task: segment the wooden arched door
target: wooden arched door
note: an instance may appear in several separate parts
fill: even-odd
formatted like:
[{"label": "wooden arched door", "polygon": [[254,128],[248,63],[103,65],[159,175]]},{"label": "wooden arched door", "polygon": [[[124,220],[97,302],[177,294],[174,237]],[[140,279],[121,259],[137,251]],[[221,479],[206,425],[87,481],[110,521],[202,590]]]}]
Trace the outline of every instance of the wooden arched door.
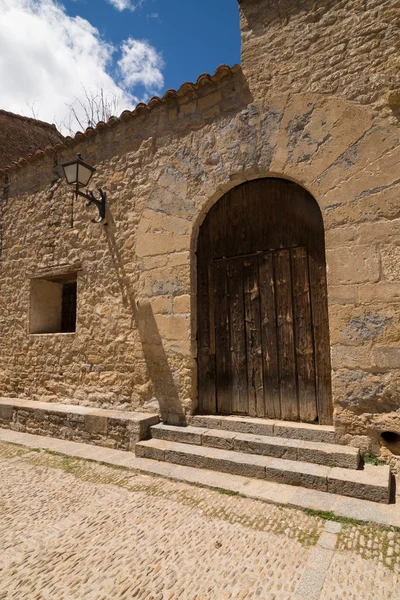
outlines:
[{"label": "wooden arched door", "polygon": [[331,378],[324,235],[323,222],[318,204],[308,192],[296,184],[280,179],[261,179],[246,183],[230,191],[212,207],[200,229],[197,254],[198,270],[198,372],[199,412],[211,414],[237,414],[305,422],[332,423]]}]

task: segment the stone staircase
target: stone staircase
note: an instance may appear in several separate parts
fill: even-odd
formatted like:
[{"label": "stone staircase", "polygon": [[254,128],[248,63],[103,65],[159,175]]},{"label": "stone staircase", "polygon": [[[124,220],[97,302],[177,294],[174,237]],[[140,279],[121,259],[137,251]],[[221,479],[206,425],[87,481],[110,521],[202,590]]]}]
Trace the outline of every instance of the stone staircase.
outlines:
[{"label": "stone staircase", "polygon": [[181,427],[159,424],[150,427],[151,439],[136,443],[135,450],[136,456],[188,466],[255,478],[383,503],[389,503],[391,496],[391,474],[388,466],[364,465],[358,449],[352,447],[334,444],[334,427],[239,417],[193,416],[189,426]]}]

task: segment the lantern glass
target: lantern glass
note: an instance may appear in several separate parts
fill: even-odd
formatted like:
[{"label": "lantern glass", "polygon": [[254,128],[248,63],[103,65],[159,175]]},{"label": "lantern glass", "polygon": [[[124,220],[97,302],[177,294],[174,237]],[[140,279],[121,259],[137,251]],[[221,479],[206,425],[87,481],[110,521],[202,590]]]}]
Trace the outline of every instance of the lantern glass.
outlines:
[{"label": "lantern glass", "polygon": [[93,174],[94,170],[93,168],[88,165],[82,162],[78,162],[77,167],[78,171],[77,173],[77,177],[78,185],[83,187],[87,186]]},{"label": "lantern glass", "polygon": [[76,185],[78,187],[86,187],[88,184],[95,170],[93,167],[83,161],[80,155],[78,155],[78,158],[72,161],[68,162],[62,164],[63,171],[68,184]]},{"label": "lantern glass", "polygon": [[75,184],[77,180],[77,163],[67,165],[63,166],[64,174],[68,184]]}]

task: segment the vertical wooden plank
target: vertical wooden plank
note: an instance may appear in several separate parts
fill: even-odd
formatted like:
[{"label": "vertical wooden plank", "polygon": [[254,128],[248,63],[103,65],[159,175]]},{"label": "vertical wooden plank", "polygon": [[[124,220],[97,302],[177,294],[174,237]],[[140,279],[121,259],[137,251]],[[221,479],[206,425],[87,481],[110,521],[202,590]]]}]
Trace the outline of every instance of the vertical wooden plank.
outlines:
[{"label": "vertical wooden plank", "polygon": [[248,391],[249,415],[253,416],[264,417],[264,410],[263,372],[262,369],[263,365],[260,308],[259,280],[258,267],[258,257],[243,259],[244,304],[245,310],[246,349],[248,376]]},{"label": "vertical wooden plank", "polygon": [[216,258],[226,257],[227,244],[231,237],[231,233],[229,225],[230,219],[230,213],[229,208],[231,205],[231,194],[227,193],[213,206],[207,218],[209,225],[209,236],[210,254],[214,260]]},{"label": "vertical wooden plank", "polygon": [[311,302],[314,336],[314,345],[315,359],[318,414],[320,424],[329,425],[333,424],[333,409],[332,402],[330,348],[327,293],[326,271],[325,260],[322,260],[322,252],[320,252],[318,258],[312,254],[309,255]]},{"label": "vertical wooden plank", "polygon": [[232,375],[230,349],[229,305],[228,301],[227,278],[227,267],[226,260],[214,261],[213,269],[214,289],[215,338],[216,368],[217,410],[218,414],[231,414],[232,408],[231,404],[232,394]]},{"label": "vertical wooden plank", "polygon": [[208,222],[204,222],[199,234],[199,242],[197,260],[197,331],[198,353],[198,398],[199,402],[198,411],[204,413],[215,414],[217,409],[216,402],[215,373],[215,349],[213,348],[214,328],[214,318],[212,300],[213,291],[212,287],[209,252],[209,233]]},{"label": "vertical wooden plank", "polygon": [[280,392],[281,418],[287,420],[298,420],[299,417],[297,395],[296,375],[293,322],[291,281],[290,264],[290,250],[282,250],[274,253],[274,264],[278,333],[278,354],[279,370]]},{"label": "vertical wooden plank", "polygon": [[300,421],[315,422],[318,416],[317,408],[314,351],[311,311],[309,278],[308,255],[305,248],[293,248],[291,252],[294,330],[297,382]]},{"label": "vertical wooden plank", "polygon": [[224,243],[224,256],[229,257],[235,257],[246,253],[248,242],[246,230],[249,225],[244,222],[243,215],[246,210],[247,195],[244,187],[240,186],[230,191],[225,213],[227,221],[227,234]]},{"label": "vertical wooden plank", "polygon": [[260,306],[261,312],[262,339],[263,355],[263,378],[264,396],[265,416],[271,418],[281,418],[279,384],[278,347],[276,313],[275,287],[273,267],[273,259],[272,252],[259,257]]},{"label": "vertical wooden plank", "polygon": [[249,407],[248,402],[247,364],[246,351],[245,324],[243,284],[242,261],[237,259],[227,261],[228,292],[230,316],[230,345],[232,376],[232,413],[239,414],[248,414]]}]

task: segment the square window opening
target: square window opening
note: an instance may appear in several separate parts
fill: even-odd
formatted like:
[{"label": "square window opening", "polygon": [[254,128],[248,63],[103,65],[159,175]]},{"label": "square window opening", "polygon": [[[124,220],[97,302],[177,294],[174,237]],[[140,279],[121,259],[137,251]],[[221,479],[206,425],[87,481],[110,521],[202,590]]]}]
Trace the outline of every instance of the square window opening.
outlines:
[{"label": "square window opening", "polygon": [[77,273],[70,273],[65,275],[38,279],[32,279],[31,284],[30,325],[30,333],[35,334],[64,333],[74,333],[76,330],[77,306]]}]

